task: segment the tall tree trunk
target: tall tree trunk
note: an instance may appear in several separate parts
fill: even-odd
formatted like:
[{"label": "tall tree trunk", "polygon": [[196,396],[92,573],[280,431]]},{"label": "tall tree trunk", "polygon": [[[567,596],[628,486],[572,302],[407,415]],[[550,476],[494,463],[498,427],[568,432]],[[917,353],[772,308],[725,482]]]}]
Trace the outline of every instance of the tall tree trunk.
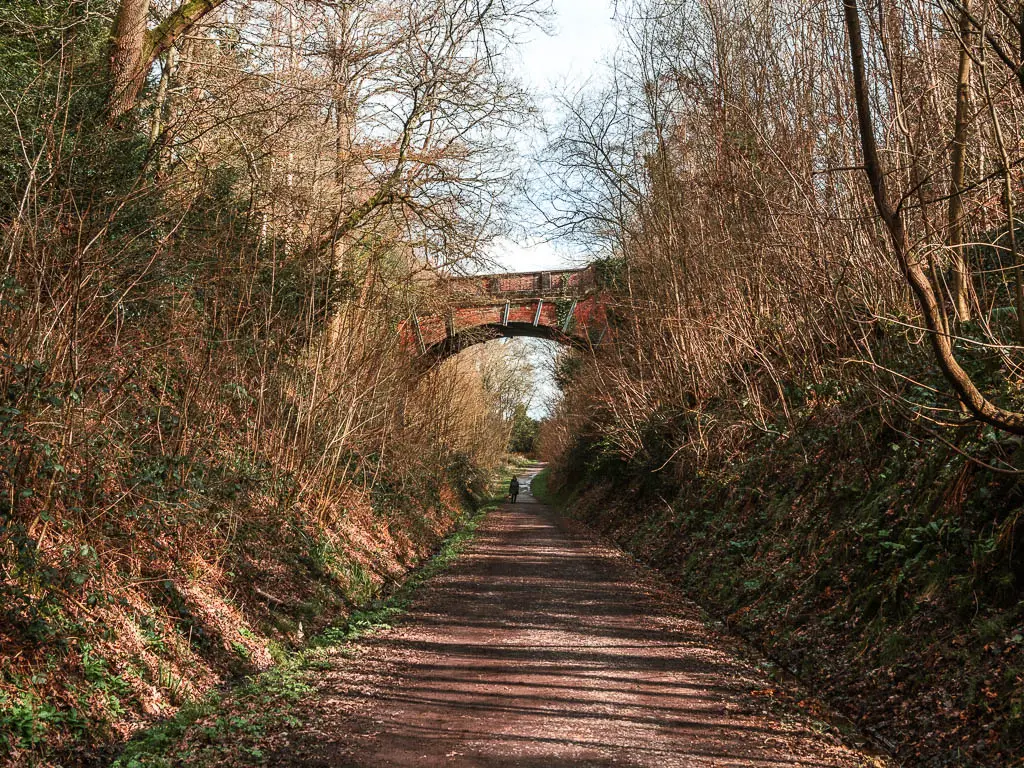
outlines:
[{"label": "tall tree trunk", "polygon": [[176,48],[172,47],[167,50],[157,94],[151,129],[151,144],[156,144],[159,139],[162,131],[167,110],[168,92],[171,77],[173,76],[176,63]]},{"label": "tall tree trunk", "polygon": [[147,22],[151,0],[122,0],[113,34],[110,59],[111,93],[108,108],[108,117],[111,123],[116,122],[132,109],[144,83],[145,69],[143,63],[147,39]]},{"label": "tall tree trunk", "polygon": [[[347,208],[349,179],[348,172],[350,163],[353,137],[354,107],[351,94],[352,78],[351,66],[352,48],[351,12],[349,5],[343,5],[340,13],[333,64],[335,84],[334,90],[335,144],[335,179],[338,197],[337,203],[339,211]],[[335,267],[339,269],[343,267],[346,245],[345,238],[338,237],[333,243]]]},{"label": "tall tree trunk", "polygon": [[969,11],[970,0],[964,0],[965,9],[960,16],[959,30],[961,45],[956,94],[956,104],[953,141],[951,156],[951,185],[948,211],[949,237],[953,276],[954,306],[957,318],[962,322],[971,319],[971,285],[969,271],[964,254],[963,207],[962,197],[965,174],[968,122],[971,95],[970,84],[972,59],[971,55],[973,32]]}]

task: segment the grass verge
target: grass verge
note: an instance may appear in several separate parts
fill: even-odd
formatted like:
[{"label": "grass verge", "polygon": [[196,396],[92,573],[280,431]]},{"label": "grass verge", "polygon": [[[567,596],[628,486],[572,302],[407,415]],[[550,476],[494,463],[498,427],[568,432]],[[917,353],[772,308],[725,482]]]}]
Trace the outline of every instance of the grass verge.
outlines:
[{"label": "grass verge", "polygon": [[540,502],[544,504],[554,504],[555,501],[551,494],[549,485],[550,473],[550,469],[544,469],[532,479],[530,489],[533,496]]},{"label": "grass verge", "polygon": [[533,478],[530,485],[531,493],[538,502],[561,509],[566,507],[572,497],[572,493],[566,490],[559,492],[553,491],[550,484],[551,476],[551,472],[550,468],[545,468]]}]

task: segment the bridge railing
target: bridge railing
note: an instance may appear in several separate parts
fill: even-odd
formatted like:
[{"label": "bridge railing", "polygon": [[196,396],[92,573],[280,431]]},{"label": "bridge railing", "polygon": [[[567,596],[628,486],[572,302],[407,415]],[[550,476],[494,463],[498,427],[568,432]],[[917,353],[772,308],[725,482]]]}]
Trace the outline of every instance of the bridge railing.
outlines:
[{"label": "bridge railing", "polygon": [[450,288],[454,294],[476,297],[514,297],[519,295],[544,296],[571,295],[581,295],[596,289],[596,281],[593,267],[587,267],[581,269],[551,270],[523,273],[507,273],[457,278],[450,281]]}]

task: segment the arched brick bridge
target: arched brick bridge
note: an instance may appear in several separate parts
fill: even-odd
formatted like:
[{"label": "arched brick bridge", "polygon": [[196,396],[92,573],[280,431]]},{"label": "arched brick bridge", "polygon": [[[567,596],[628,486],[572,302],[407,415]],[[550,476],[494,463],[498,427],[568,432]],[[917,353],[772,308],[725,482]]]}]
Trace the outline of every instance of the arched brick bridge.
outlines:
[{"label": "arched brick bridge", "polygon": [[415,314],[401,328],[404,344],[432,361],[440,361],[472,345],[503,337],[538,337],[589,349],[604,342],[609,332],[608,312],[599,290],[594,267],[580,269],[496,274],[448,279],[442,289],[444,310]]}]

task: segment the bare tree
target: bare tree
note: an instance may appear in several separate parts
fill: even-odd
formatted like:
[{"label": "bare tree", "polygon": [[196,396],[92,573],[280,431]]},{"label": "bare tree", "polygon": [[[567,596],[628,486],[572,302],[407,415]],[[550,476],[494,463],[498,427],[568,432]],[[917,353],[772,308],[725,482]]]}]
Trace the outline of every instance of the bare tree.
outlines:
[{"label": "bare tree", "polygon": [[111,93],[108,105],[108,114],[111,121],[117,121],[133,109],[144,84],[147,74],[155,61],[171,48],[206,16],[220,6],[225,0],[185,0],[172,11],[167,14],[151,29],[148,25],[151,8],[150,0],[121,0],[111,37],[110,69]]},{"label": "bare tree", "polygon": [[[944,327],[940,302],[920,255],[913,250],[902,211],[891,202],[877,146],[869,97],[870,85],[867,79],[863,39],[856,0],[844,0],[844,14],[849,40],[860,136],[865,168],[875,206],[890,235],[892,245],[900,266],[918,301],[936,359],[944,374],[967,407],[979,420],[1015,434],[1024,434],[1024,414],[997,406],[984,395],[956,358],[950,336]],[[1009,224],[1012,233],[1016,226],[1012,219]]]}]

